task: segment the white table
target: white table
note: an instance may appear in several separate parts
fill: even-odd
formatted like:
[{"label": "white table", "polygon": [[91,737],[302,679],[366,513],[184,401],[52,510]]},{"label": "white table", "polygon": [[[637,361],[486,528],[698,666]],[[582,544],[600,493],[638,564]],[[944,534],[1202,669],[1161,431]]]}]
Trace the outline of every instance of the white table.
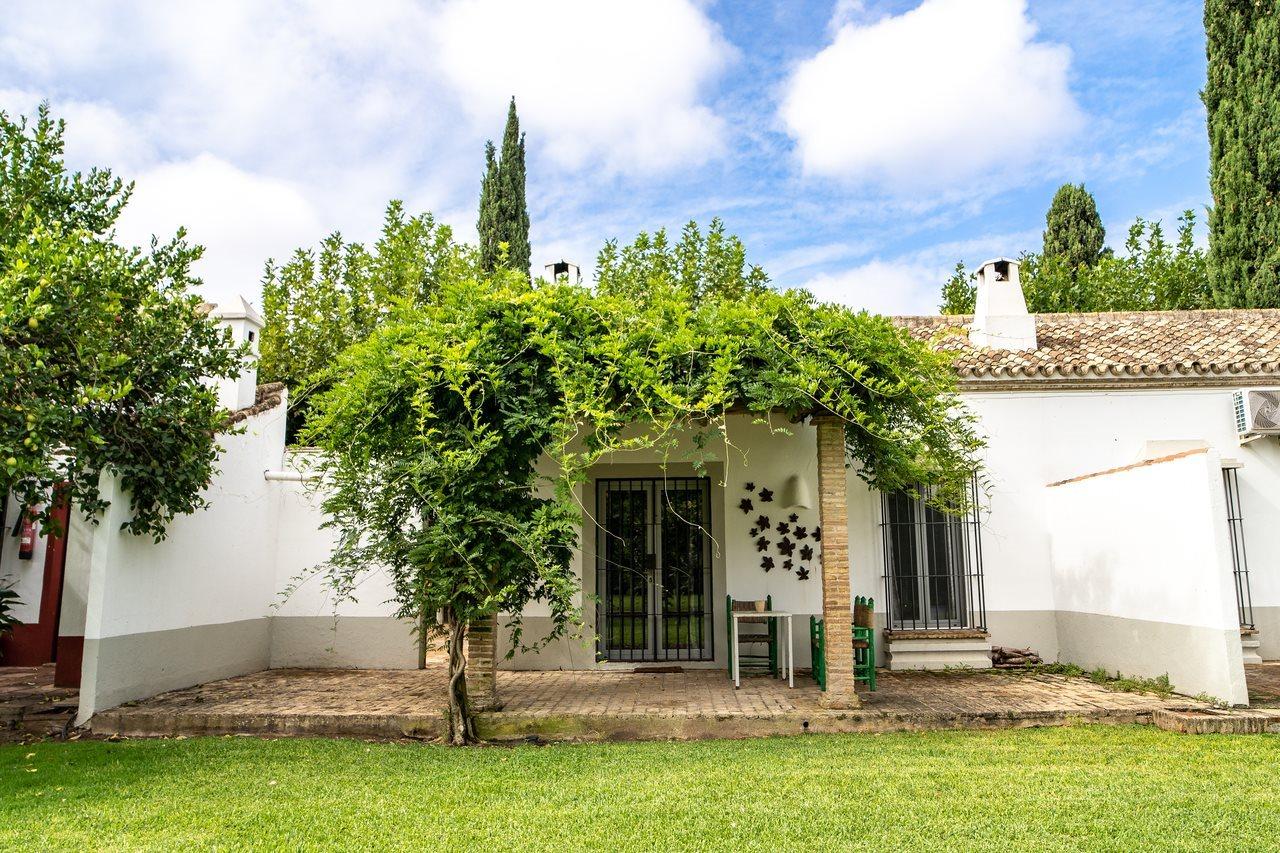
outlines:
[{"label": "white table", "polygon": [[732,611],[732,622],[733,647],[731,663],[732,674],[736,690],[740,685],[740,660],[739,621],[744,618],[770,618],[780,621],[778,642],[780,651],[778,663],[782,670],[781,675],[787,679],[789,687],[794,688],[794,654],[792,630],[792,613],[783,611]]}]

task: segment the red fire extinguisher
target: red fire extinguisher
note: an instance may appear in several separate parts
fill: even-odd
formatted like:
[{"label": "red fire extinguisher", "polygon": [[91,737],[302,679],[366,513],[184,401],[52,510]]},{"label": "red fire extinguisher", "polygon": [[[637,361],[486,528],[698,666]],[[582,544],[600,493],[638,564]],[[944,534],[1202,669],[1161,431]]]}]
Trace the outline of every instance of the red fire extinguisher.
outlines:
[{"label": "red fire extinguisher", "polygon": [[34,516],[28,511],[23,514],[20,531],[20,541],[18,555],[19,560],[29,560],[33,559],[36,536]]}]

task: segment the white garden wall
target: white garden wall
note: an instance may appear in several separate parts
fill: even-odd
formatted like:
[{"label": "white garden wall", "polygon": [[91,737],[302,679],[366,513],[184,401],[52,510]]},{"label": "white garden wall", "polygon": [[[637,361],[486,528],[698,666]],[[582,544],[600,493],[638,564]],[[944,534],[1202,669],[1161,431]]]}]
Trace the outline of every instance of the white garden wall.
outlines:
[{"label": "white garden wall", "polygon": [[32,558],[28,560],[19,560],[19,538],[11,536],[19,511],[17,501],[9,496],[4,527],[0,534],[3,538],[0,542],[0,581],[12,583],[21,600],[21,605],[14,609],[14,615],[23,622],[38,622],[47,544],[47,537],[40,535],[35,542]]},{"label": "white garden wall", "polygon": [[[335,540],[332,532],[321,528],[324,518],[319,506],[324,496],[317,491],[315,480],[280,479],[271,481],[277,533],[274,551],[274,579],[276,594],[273,612],[270,662],[272,667],[412,668],[417,664],[417,641],[411,623],[393,618],[391,582],[380,568],[372,567],[355,591],[355,601],[345,601],[336,607],[336,597],[321,577],[309,571],[327,559]],[[281,473],[302,475],[307,469],[307,453],[288,454]]]},{"label": "white garden wall", "polygon": [[265,668],[270,660],[270,608],[276,597],[274,508],[276,498],[262,472],[278,467],[284,440],[284,405],[243,421],[243,433],[221,436],[220,471],[206,493],[210,505],[206,510],[176,519],[160,544],[119,530],[128,510],[127,497],[119,492],[113,480],[104,479],[104,496],[113,503],[96,528],[81,527],[92,539],[92,565],[88,590],[80,719],[87,719],[94,711],[162,691]]},{"label": "white garden wall", "polygon": [[1247,704],[1220,460],[1216,453],[1194,451],[1049,486],[1048,510],[1052,521],[1051,574],[1062,657],[1088,668],[1103,667],[1113,672],[1150,677],[1167,675],[1177,691],[1188,694],[1206,693],[1234,704]]}]

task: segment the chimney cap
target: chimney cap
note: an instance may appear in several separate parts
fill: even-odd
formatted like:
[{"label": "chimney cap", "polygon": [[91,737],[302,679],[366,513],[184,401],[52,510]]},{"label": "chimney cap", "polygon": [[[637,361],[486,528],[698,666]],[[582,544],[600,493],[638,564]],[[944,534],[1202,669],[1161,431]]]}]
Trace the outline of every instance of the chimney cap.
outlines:
[{"label": "chimney cap", "polygon": [[562,276],[572,283],[576,284],[581,282],[581,269],[577,264],[562,258],[560,261],[549,263],[544,266],[553,281],[557,280]]},{"label": "chimney cap", "polygon": [[981,269],[993,264],[1003,263],[1012,264],[1021,264],[1018,260],[1004,256],[1000,256],[988,260],[979,265],[980,270]]}]

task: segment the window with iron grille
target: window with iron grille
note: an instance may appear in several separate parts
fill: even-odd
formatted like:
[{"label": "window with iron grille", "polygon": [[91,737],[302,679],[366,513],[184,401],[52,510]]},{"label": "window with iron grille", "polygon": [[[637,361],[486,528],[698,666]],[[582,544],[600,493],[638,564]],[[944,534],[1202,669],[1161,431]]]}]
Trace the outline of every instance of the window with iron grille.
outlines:
[{"label": "window with iron grille", "polygon": [[1240,624],[1242,628],[1255,628],[1251,598],[1237,468],[1224,468],[1223,473],[1230,543],[1233,565],[1233,574]]},{"label": "window with iron grille", "polygon": [[982,569],[982,553],[978,509],[978,489],[976,479],[971,482],[971,510],[963,516],[948,515],[928,506],[930,491],[926,489],[882,495],[882,526],[885,570],[885,600],[889,629],[894,630],[985,630],[985,600]]}]

